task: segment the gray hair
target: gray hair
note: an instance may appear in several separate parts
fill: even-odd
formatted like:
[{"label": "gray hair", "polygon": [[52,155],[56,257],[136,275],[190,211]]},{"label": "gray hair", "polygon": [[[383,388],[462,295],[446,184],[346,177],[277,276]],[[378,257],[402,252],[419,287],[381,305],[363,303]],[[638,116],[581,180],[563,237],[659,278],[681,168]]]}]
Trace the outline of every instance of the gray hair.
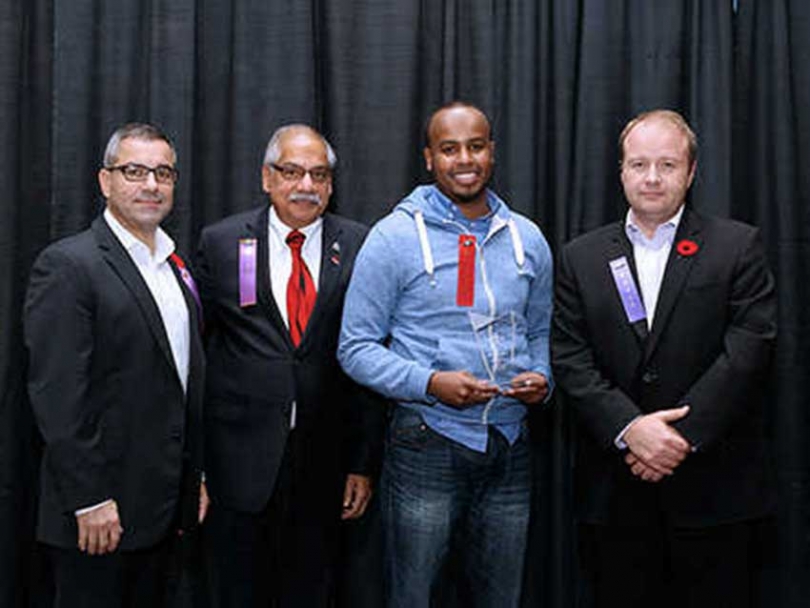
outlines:
[{"label": "gray hair", "polygon": [[177,156],[176,149],[173,143],[166,133],[159,128],[153,125],[145,123],[128,123],[116,129],[111,136],[106,146],[103,158],[103,163],[105,167],[109,167],[114,166],[117,161],[119,149],[121,142],[126,139],[135,139],[149,141],[164,141],[170,147],[172,154],[172,162],[176,164]]},{"label": "gray hair", "polygon": [[277,163],[281,155],[281,140],[284,135],[293,131],[307,131],[318,137],[323,143],[326,149],[327,160],[330,168],[334,169],[338,160],[335,151],[329,142],[323,135],[313,128],[308,125],[299,123],[281,126],[272,135],[266,147],[263,164],[266,165]]}]

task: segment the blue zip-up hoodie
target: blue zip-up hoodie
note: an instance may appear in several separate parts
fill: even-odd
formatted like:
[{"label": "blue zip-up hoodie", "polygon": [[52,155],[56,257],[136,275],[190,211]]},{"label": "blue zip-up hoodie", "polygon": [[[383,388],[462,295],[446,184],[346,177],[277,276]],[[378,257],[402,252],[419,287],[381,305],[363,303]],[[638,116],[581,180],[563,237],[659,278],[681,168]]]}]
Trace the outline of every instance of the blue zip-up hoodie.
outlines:
[{"label": "blue zip-up hoodie", "polygon": [[[552,303],[552,258],[547,242],[535,224],[513,211],[491,191],[486,191],[491,212],[485,219],[469,220],[434,186],[419,186],[373,227],[357,257],[345,302],[338,358],[346,373],[359,383],[397,401],[398,405],[417,410],[432,429],[481,452],[486,449],[488,423],[495,426],[514,443],[527,410],[520,401],[499,395],[488,403],[461,410],[441,403],[426,393],[432,372],[465,370],[477,377],[504,384],[515,374],[529,370],[541,373],[551,382],[549,355],[549,331]],[[463,234],[477,234],[473,306],[457,305],[459,236]],[[419,224],[424,226],[421,239]]]}]

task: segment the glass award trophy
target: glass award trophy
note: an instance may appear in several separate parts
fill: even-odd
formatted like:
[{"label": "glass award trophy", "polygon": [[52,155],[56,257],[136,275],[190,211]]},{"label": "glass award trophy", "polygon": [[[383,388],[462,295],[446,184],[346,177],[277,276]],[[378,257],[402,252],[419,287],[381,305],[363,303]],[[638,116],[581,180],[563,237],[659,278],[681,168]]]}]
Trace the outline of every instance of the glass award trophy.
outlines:
[{"label": "glass award trophy", "polygon": [[512,311],[498,316],[491,316],[470,311],[468,314],[483,367],[487,380],[496,385],[502,390],[509,388],[512,378],[523,370],[518,368],[515,355],[518,338],[518,323],[516,314]]}]

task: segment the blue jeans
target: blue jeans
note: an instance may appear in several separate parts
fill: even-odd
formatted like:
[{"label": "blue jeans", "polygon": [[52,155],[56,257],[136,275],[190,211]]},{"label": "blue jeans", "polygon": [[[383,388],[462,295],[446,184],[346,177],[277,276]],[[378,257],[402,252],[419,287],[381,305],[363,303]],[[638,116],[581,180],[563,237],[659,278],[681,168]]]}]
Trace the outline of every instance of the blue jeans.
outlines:
[{"label": "blue jeans", "polygon": [[490,429],[486,454],[473,451],[436,433],[424,424],[419,414],[396,406],[389,429],[381,487],[386,546],[386,593],[388,608],[429,608],[432,591],[452,545],[459,550],[458,560],[463,570],[465,590],[469,592],[469,605],[484,608],[518,608],[520,600],[531,493],[530,455],[525,428],[513,446],[496,430]]}]

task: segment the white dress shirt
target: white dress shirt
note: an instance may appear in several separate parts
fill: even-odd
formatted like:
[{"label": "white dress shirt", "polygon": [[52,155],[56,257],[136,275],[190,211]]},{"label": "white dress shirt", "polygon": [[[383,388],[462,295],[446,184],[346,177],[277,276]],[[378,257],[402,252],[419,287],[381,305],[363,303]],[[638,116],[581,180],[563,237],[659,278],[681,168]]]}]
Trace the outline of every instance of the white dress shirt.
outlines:
[{"label": "white dress shirt", "polygon": [[174,272],[170,266],[169,257],[175,250],[175,243],[159,226],[155,235],[155,251],[153,255],[147,245],[135,237],[122,226],[107,208],[104,213],[104,218],[129,255],[145,282],[159,310],[170,345],[173,358],[179,379],[185,392],[187,388],[190,341],[189,314],[184,296]]},{"label": "white dress shirt", "polygon": [[[287,287],[292,270],[292,252],[285,240],[293,229],[282,222],[272,205],[269,212],[268,230],[269,256],[269,267],[272,291],[277,307],[285,324],[289,330],[289,321],[287,307]],[[321,262],[323,223],[322,217],[318,217],[315,221],[308,225],[298,229],[305,237],[301,251],[302,257],[310,273],[316,292],[319,286],[319,278]],[[296,425],[297,409],[297,404],[293,401],[291,405],[290,428],[294,429]]]},{"label": "white dress shirt", "polygon": [[660,290],[667,261],[684,208],[683,204],[674,216],[656,228],[652,238],[648,238],[641,230],[635,221],[632,209],[628,211],[625,224],[626,233],[633,247],[633,251],[640,289],[645,309],[648,329],[652,327],[653,320]]},{"label": "white dress shirt", "polygon": [[[272,291],[274,299],[284,322],[289,329],[289,324],[287,308],[287,287],[292,270],[292,255],[290,247],[286,242],[287,236],[294,230],[283,223],[277,214],[275,208],[271,206],[269,214],[268,231],[269,253],[269,266]],[[322,218],[318,217],[313,223],[297,230],[306,236],[302,248],[302,257],[311,275],[316,292],[319,286],[319,276],[321,263],[322,241]]]}]

